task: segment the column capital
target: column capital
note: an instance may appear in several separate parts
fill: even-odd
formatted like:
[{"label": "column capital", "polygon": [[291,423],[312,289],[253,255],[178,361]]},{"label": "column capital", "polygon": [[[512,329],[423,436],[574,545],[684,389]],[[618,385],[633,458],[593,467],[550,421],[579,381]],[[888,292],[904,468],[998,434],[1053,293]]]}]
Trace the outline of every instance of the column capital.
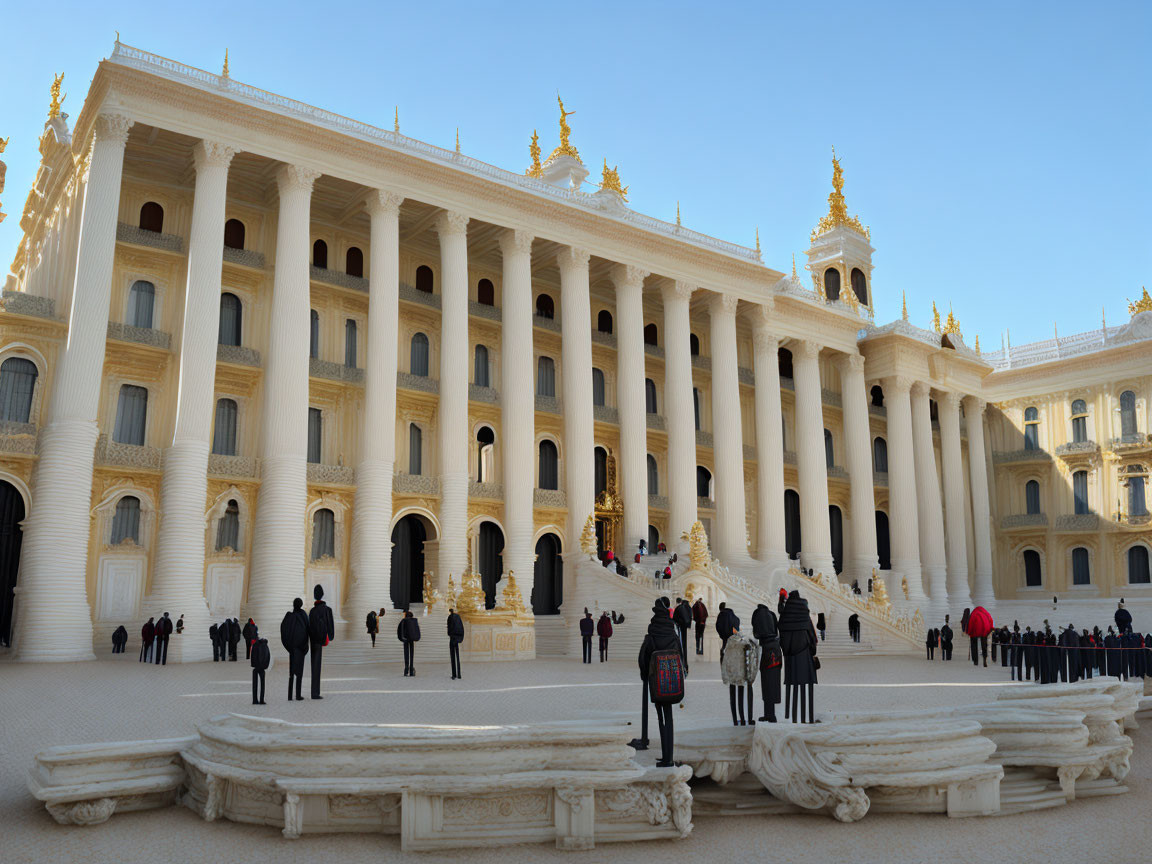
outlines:
[{"label": "column capital", "polygon": [[642,289],[644,279],[651,273],[635,265],[616,264],[611,269],[610,276],[617,290],[632,288]]},{"label": "column capital", "polygon": [[687,303],[697,286],[680,280],[676,280],[671,282],[667,282],[662,286],[661,291],[665,304],[669,304],[673,302],[682,302]]},{"label": "column capital", "polygon": [[398,193],[381,189],[375,189],[367,195],[364,202],[365,209],[371,216],[398,215],[399,209],[404,200],[404,196]]},{"label": "column capital", "polygon": [[516,229],[507,229],[500,236],[499,245],[504,256],[519,255],[530,255],[535,236],[527,231]]},{"label": "column capital", "polygon": [[726,294],[713,294],[709,302],[709,310],[711,315],[725,315],[734,316],[738,308],[739,302],[739,298]]},{"label": "column capital", "polygon": [[865,362],[865,358],[859,353],[853,354],[843,354],[838,357],[836,362],[838,367],[842,373],[863,373]]},{"label": "column capital", "polygon": [[962,398],[965,407],[966,415],[974,415],[978,416],[983,414],[987,406],[987,401],[977,396],[971,395],[967,395]]},{"label": "column capital", "polygon": [[563,246],[558,249],[556,258],[558,266],[562,271],[571,268],[582,269],[586,270],[588,268],[590,259],[590,251],[576,247]]},{"label": "column capital", "polygon": [[466,235],[467,227],[470,220],[469,216],[458,211],[445,211],[438,216],[435,221],[434,230],[442,237],[456,235]]},{"label": "column capital", "polygon": [[911,387],[911,395],[916,398],[928,398],[930,393],[931,387],[928,383],[921,380],[915,380]]},{"label": "column capital", "polygon": [[793,352],[794,356],[801,357],[805,359],[814,360],[818,358],[822,346],[815,342],[810,340],[798,340],[794,343]]},{"label": "column capital", "polygon": [[958,411],[962,396],[958,393],[954,391],[945,391],[940,395],[939,403],[942,408],[946,408],[951,411]]},{"label": "column capital", "polygon": [[229,166],[238,148],[224,142],[202,138],[195,146],[193,150],[194,163],[198,171],[207,168],[222,168],[226,170]]},{"label": "column capital", "polygon": [[298,191],[311,192],[315,180],[321,176],[321,172],[308,167],[290,164],[284,164],[277,171],[275,176],[280,194],[292,191]]},{"label": "column capital", "polygon": [[117,143],[121,146],[126,145],[130,129],[135,121],[123,114],[115,113],[103,113],[98,115],[93,125],[93,133],[95,141],[106,141],[110,143]]},{"label": "column capital", "polygon": [[754,352],[757,354],[767,353],[772,354],[777,352],[779,348],[779,337],[766,326],[758,324],[754,329],[753,336]]},{"label": "column capital", "polygon": [[912,376],[893,375],[881,378],[882,386],[885,391],[908,392],[916,381]]}]

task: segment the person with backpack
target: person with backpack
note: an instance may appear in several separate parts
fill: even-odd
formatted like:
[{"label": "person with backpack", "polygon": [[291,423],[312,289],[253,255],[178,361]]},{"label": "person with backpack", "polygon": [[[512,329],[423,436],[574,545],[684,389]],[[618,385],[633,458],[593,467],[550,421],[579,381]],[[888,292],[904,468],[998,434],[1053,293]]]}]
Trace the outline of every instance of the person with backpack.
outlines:
[{"label": "person with backpack", "polygon": [[265,674],[270,664],[270,652],[266,638],[257,638],[250,647],[249,656],[252,672],[253,705],[265,705]]},{"label": "person with backpack", "polygon": [[414,677],[414,645],[421,637],[418,621],[413,616],[411,611],[405,611],[404,615],[398,624],[397,637],[403,644],[405,670],[404,668],[404,677]]},{"label": "person with backpack", "polygon": [[166,665],[166,661],[167,649],[170,637],[173,630],[173,623],[168,612],[164,612],[162,616],[157,622],[155,628],[155,661],[156,665]]},{"label": "person with backpack", "polygon": [[596,626],[596,632],[599,638],[599,652],[600,662],[605,662],[607,658],[608,642],[613,634],[613,627],[608,612],[604,611]]},{"label": "person with backpack", "polygon": [[447,634],[449,638],[450,662],[452,670],[452,680],[461,679],[460,646],[465,634],[463,622],[461,616],[450,608],[447,623]]},{"label": "person with backpack", "polygon": [[704,638],[706,630],[706,626],[709,615],[707,607],[700,596],[698,597],[692,605],[692,614],[695,625],[695,647],[697,655],[704,655]]},{"label": "person with backpack", "polygon": [[680,644],[670,614],[670,603],[667,597],[659,597],[652,608],[653,615],[638,655],[640,673],[646,696],[643,722],[642,741],[647,745],[647,701],[649,697],[655,706],[661,743],[661,758],[656,762],[657,767],[673,767],[674,739],[672,707],[684,699],[684,670]]},{"label": "person with backpack", "polygon": [[303,599],[295,598],[293,602],[293,609],[285,615],[281,625],[281,643],[289,655],[289,679],[288,700],[293,701],[293,681],[295,681],[296,700],[302,700],[301,690],[304,667],[304,659],[309,649],[309,617],[303,610]]},{"label": "person with backpack", "polygon": [[128,638],[128,634],[126,629],[122,624],[116,628],[112,635],[113,649],[113,654],[124,653],[124,649]]},{"label": "person with backpack", "polygon": [[366,620],[366,629],[371,641],[372,647],[375,647],[376,641],[376,637],[379,631],[379,620],[375,610],[371,610],[367,613]]},{"label": "person with backpack", "polygon": [[311,699],[322,699],[320,692],[323,647],[330,643],[334,636],[334,620],[332,612],[323,599],[324,593],[322,586],[316,585],[314,589],[314,605],[308,616],[311,659]]},{"label": "person with backpack", "polygon": [[592,637],[595,631],[595,623],[592,619],[592,613],[585,606],[584,613],[584,618],[580,619],[579,627],[582,643],[582,662],[586,664],[591,664],[591,643]]}]

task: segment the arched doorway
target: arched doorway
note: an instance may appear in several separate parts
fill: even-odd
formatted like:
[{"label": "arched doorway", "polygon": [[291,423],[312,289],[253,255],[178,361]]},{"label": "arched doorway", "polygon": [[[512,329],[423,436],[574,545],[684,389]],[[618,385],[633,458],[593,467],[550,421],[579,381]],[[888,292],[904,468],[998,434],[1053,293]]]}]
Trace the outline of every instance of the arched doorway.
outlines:
[{"label": "arched doorway", "polygon": [[794,560],[799,558],[801,549],[800,501],[798,493],[794,490],[789,489],[784,492],[785,531],[786,550],[789,558]]},{"label": "arched doorway", "polygon": [[877,552],[880,570],[891,570],[891,553],[888,515],[878,509],[875,514]]},{"label": "arched doorway", "polygon": [[20,524],[25,517],[25,509],[22,495],[16,487],[6,481],[0,481],[0,645],[10,645],[14,592],[19,568],[22,537],[22,531]]},{"label": "arched doorway", "polygon": [[535,546],[534,585],[531,601],[534,615],[557,615],[563,602],[563,563],[561,555],[561,544],[559,538],[554,533],[546,533],[540,537]]},{"label": "arched doorway", "polygon": [[503,571],[502,556],[504,545],[504,536],[498,525],[488,520],[480,523],[478,542],[478,566],[481,576],[481,583],[485,593],[485,606],[489,609],[494,608],[497,592],[497,584],[500,580]]},{"label": "arched doorway", "polygon": [[393,608],[407,610],[411,603],[423,602],[423,574],[425,567],[424,544],[428,537],[425,520],[418,515],[410,513],[401,518],[392,531],[391,576],[390,590]]},{"label": "arched doorway", "polygon": [[830,540],[831,551],[835,573],[839,575],[843,568],[843,519],[841,509],[835,505],[829,505]]}]

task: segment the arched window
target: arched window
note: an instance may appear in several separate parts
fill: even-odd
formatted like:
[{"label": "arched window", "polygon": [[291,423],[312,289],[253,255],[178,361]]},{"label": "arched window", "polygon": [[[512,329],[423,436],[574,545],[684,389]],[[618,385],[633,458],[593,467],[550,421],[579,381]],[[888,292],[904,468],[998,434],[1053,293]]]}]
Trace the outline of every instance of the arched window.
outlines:
[{"label": "arched window", "polygon": [[888,469],[888,458],[886,440],[882,437],[876,437],[873,443],[874,467],[874,471],[880,473],[887,473]]},{"label": "arched window", "polygon": [[156,202],[148,201],[141,207],[139,215],[139,228],[145,230],[158,233],[162,233],[163,229],[164,211],[162,206]]},{"label": "arched window", "polygon": [[326,557],[335,559],[335,522],[333,510],[326,508],[320,508],[313,513],[312,561],[316,561]]},{"label": "arched window", "polygon": [[785,347],[778,350],[778,358],[779,374],[782,379],[793,380],[793,356],[791,351]]},{"label": "arched window", "polygon": [[1077,547],[1072,550],[1072,572],[1073,576],[1072,581],[1072,585],[1088,585],[1091,583],[1090,576],[1090,559],[1088,549],[1083,547]]},{"label": "arched window", "polygon": [[1073,438],[1073,443],[1082,443],[1087,441],[1087,407],[1084,400],[1078,399],[1072,402],[1071,409],[1071,414]]},{"label": "arched window", "polygon": [[658,414],[657,396],[656,387],[652,379],[646,377],[645,382],[645,392],[646,414]]},{"label": "arched window", "polygon": [[420,265],[416,271],[416,282],[415,287],[417,291],[430,294],[434,292],[434,277],[432,269],[426,265]]},{"label": "arched window", "polygon": [[535,305],[536,315],[546,319],[553,319],[555,313],[554,302],[552,297],[546,293],[542,293],[536,297]]},{"label": "arched window", "polygon": [[345,334],[346,338],[345,349],[345,367],[354,369],[357,368],[357,322],[353,319],[346,319],[346,323]]},{"label": "arched window", "polygon": [[554,490],[558,489],[558,455],[556,445],[551,440],[545,439],[540,442],[538,450],[539,456],[539,473],[538,485],[540,489]]},{"label": "arched window", "polygon": [[309,407],[308,412],[308,427],[307,462],[318,464],[322,462],[322,413],[321,409]]},{"label": "arched window", "polygon": [[593,367],[592,372],[592,387],[593,403],[595,407],[602,407],[606,404],[605,381],[604,373],[600,368]]},{"label": "arched window", "polygon": [[356,277],[363,277],[363,252],[359,247],[351,246],[346,253],[346,267],[345,271],[348,275]]},{"label": "arched window", "polygon": [[643,337],[644,344],[648,345],[657,346],[658,344],[658,329],[656,324],[651,323],[644,326]]},{"label": "arched window", "polygon": [[318,238],[313,245],[313,252],[312,265],[319,268],[327,269],[328,265],[328,251],[326,242]]},{"label": "arched window", "polygon": [[476,440],[478,445],[478,463],[477,480],[481,483],[488,483],[493,481],[494,469],[494,432],[489,426],[482,426],[477,432]]},{"label": "arched window", "polygon": [[120,389],[113,439],[117,443],[139,446],[145,445],[148,393],[147,388],[125,384]]},{"label": "arched window", "polygon": [[554,361],[551,357],[541,356],[538,359],[537,390],[537,395],[547,397],[555,397],[555,366]]},{"label": "arched window", "polygon": [[1134,545],[1128,551],[1128,580],[1130,584],[1150,584],[1149,550],[1146,546]]},{"label": "arched window", "polygon": [[240,249],[245,249],[245,236],[246,230],[244,224],[240,220],[232,218],[226,221],[224,228],[224,245],[227,248]]},{"label": "arched window", "polygon": [[826,465],[830,470],[835,464],[833,438],[832,434],[829,429],[824,429],[824,445],[826,457]]},{"label": "arched window", "polygon": [[871,405],[879,407],[884,407],[884,396],[882,387],[879,385],[875,385],[870,388]]},{"label": "arched window", "polygon": [[420,427],[413,423],[409,427],[409,464],[408,473],[412,475],[422,475],[422,431]]},{"label": "arched window", "polygon": [[1038,587],[1042,585],[1042,572],[1040,554],[1035,550],[1029,549],[1024,551],[1023,557],[1025,572],[1025,585],[1028,587]]},{"label": "arched window", "polygon": [[320,335],[319,316],[316,310],[310,310],[310,358],[315,359],[319,357],[319,339]]},{"label": "arched window", "polygon": [[1026,450],[1035,450],[1039,449],[1038,433],[1039,425],[1038,410],[1034,407],[1029,407],[1025,409],[1024,418],[1025,423],[1024,430],[1024,442]]},{"label": "arched window", "polygon": [[702,466],[697,466],[696,472],[697,474],[697,497],[707,499],[711,497],[711,488],[712,476],[709,470]]},{"label": "arched window", "polygon": [[153,328],[153,313],[155,297],[155,288],[152,282],[137,280],[131,286],[129,295],[127,323],[132,326],[144,328]]},{"label": "arched window", "polygon": [[483,345],[477,344],[474,351],[474,384],[479,387],[490,387],[489,366],[489,353],[487,347]]},{"label": "arched window", "polygon": [[1074,509],[1074,514],[1086,514],[1090,513],[1088,494],[1088,471],[1076,471],[1073,475]]},{"label": "arched window", "polygon": [[494,306],[494,285],[488,278],[481,278],[477,285],[477,302],[481,305]]},{"label": "arched window", "polygon": [[236,402],[229,398],[219,398],[216,404],[212,450],[213,454],[229,456],[237,456],[237,429],[238,407]]},{"label": "arched window", "polygon": [[1136,404],[1136,398],[1133,391],[1129,390],[1123,392],[1120,397],[1121,427],[1121,436],[1127,436],[1135,435],[1137,431]]},{"label": "arched window", "polygon": [[30,422],[31,409],[38,373],[35,363],[25,358],[17,357],[9,357],[0,364],[0,420],[7,422],[24,423]]},{"label": "arched window", "polygon": [[647,454],[647,465],[648,489],[648,495],[659,495],[659,479],[657,462],[651,454]]},{"label": "arched window", "polygon": [[429,373],[429,339],[423,332],[417,332],[411,337],[410,348],[410,371],[413,376],[427,377]]},{"label": "arched window", "polygon": [[850,273],[851,286],[859,302],[864,305],[868,305],[867,284],[865,274],[858,268],[854,268]]},{"label": "arched window", "polygon": [[239,552],[239,509],[237,501],[229,500],[223,514],[218,522],[215,549],[220,552],[229,549]]},{"label": "arched window", "polygon": [[658,529],[652,525],[648,525],[648,543],[647,548],[651,554],[659,547],[660,537]]},{"label": "arched window", "polygon": [[601,447],[595,447],[594,452],[594,494],[598,496],[607,489],[607,451]]},{"label": "arched window", "polygon": [[1040,486],[1037,480],[1029,480],[1026,484],[1025,490],[1026,498],[1026,513],[1030,515],[1040,514]]},{"label": "arched window", "polygon": [[225,291],[221,294],[220,305],[220,316],[218,336],[219,345],[240,346],[242,342],[242,326],[243,310],[242,303],[236,295]]},{"label": "arched window", "polygon": [[597,330],[602,333],[609,334],[613,333],[613,318],[611,312],[604,310],[600,310],[597,316]]},{"label": "arched window", "polygon": [[695,430],[700,432],[701,428],[700,394],[697,388],[693,387],[693,401]]},{"label": "arched window", "polygon": [[[1144,516],[1148,514],[1145,490],[1146,477],[1133,474],[1128,477],[1128,511],[1130,516]],[[1139,466],[1131,466],[1128,471],[1139,471],[1143,469]]]},{"label": "arched window", "polygon": [[841,273],[835,268],[829,268],[824,271],[824,276],[823,276],[825,293],[827,300],[832,301],[838,300],[840,295],[841,281]]},{"label": "arched window", "polygon": [[116,505],[113,518],[110,541],[111,545],[118,545],[127,539],[140,546],[140,514],[141,508],[140,501],[136,496],[126,495],[119,499]]},{"label": "arched window", "polygon": [[694,333],[690,333],[690,356],[698,356],[700,353],[700,341],[698,336]]}]

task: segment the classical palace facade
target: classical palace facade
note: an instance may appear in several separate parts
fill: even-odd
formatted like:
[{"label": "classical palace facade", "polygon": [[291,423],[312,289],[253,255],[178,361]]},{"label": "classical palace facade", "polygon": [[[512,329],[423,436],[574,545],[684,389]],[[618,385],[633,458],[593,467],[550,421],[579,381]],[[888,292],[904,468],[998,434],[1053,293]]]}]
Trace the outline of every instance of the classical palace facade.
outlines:
[{"label": "classical palace facade", "polygon": [[[449,150],[315,108],[120,44],[99,66],[77,122],[70,128],[56,86],[40,148],[42,164],[21,216],[23,234],[0,310],[0,558],[4,631],[18,656],[31,660],[86,659],[111,628],[169,610],[198,632],[214,617],[251,615],[268,627],[318,582],[341,618],[358,623],[368,608],[421,602],[423,588],[478,571],[491,604],[510,570],[538,616],[558,612],[589,515],[601,541],[630,563],[639,540],[683,550],[685,532],[701,520],[717,558],[748,578],[787,571],[790,561],[865,587],[876,569],[894,597],[931,615],[1037,594],[1106,597],[1149,593],[1146,483],[1151,460],[1152,300],[1138,299],[1126,324],[988,354],[967,345],[953,316],[927,330],[902,320],[874,323],[871,232],[846,210],[837,160],[827,215],[812,233],[805,278],[764,266],[759,252],[631,211],[617,172],[604,163],[600,185],[589,184],[561,102],[560,145],[543,161],[534,135],[528,171],[509,172]],[[203,656],[204,639],[189,642],[184,660]]]}]

